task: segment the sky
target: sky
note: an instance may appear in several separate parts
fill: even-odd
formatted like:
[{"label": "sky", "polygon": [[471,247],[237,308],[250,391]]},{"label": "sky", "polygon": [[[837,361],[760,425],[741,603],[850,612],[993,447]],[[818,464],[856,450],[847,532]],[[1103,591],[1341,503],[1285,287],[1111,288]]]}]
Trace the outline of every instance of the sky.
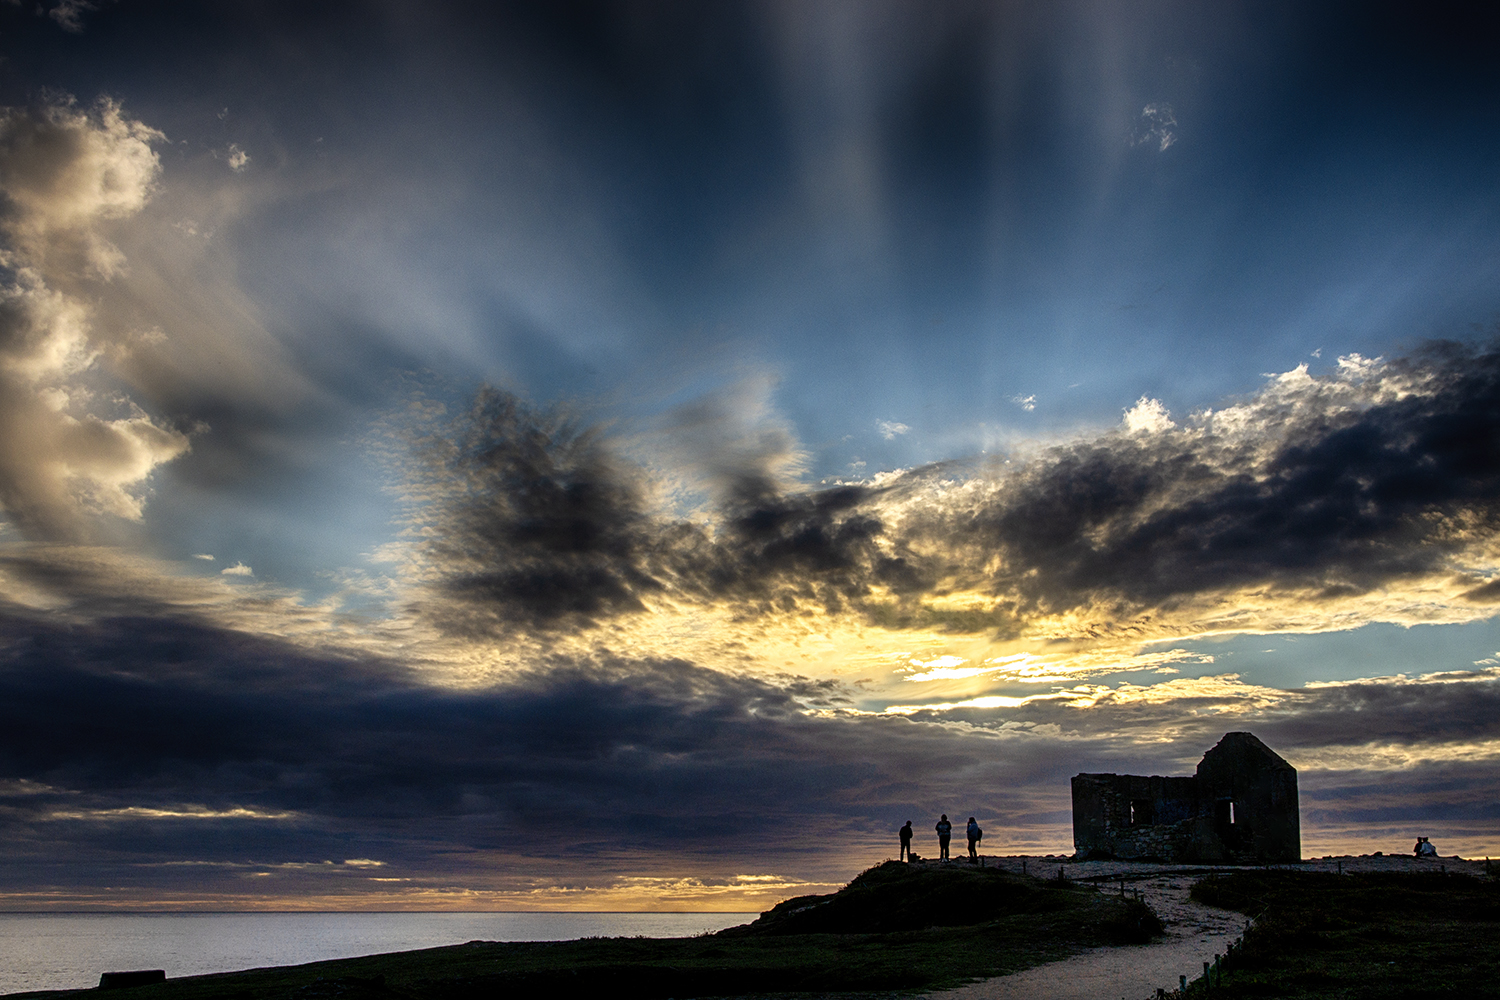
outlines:
[{"label": "sky", "polygon": [[195,909],[753,910],[837,885],[896,852],[896,828],[912,819],[924,854],[938,815],[979,818],[987,853],[1071,854],[1070,776],[1083,771],[1186,775],[1225,732],[1252,731],[1299,770],[1303,854],[1403,852],[1422,834],[1445,855],[1500,856],[1500,132],[1500,19],[1486,3],[446,2],[0,0],[0,910]]}]

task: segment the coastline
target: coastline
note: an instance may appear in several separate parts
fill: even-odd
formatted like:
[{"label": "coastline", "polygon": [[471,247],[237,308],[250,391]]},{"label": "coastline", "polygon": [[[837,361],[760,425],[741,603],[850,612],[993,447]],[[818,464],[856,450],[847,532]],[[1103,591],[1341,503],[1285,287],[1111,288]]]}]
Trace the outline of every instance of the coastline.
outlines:
[{"label": "coastline", "polygon": [[[1092,884],[1100,897],[1123,896],[1145,902],[1161,918],[1166,930],[1161,938],[1146,944],[1094,943],[1071,946],[1039,936],[1035,948],[1023,948],[1009,972],[937,990],[935,994],[953,1000],[1002,1000],[1042,994],[1062,999],[1072,997],[1154,995],[1157,989],[1175,989],[1181,974],[1192,980],[1246,928],[1245,915],[1210,907],[1189,898],[1191,886],[1205,876],[1259,871],[1361,874],[1442,874],[1483,876],[1495,870],[1490,862],[1453,857],[1432,859],[1372,854],[1307,859],[1299,863],[1263,866],[1183,865],[1122,861],[1083,861],[1064,856],[983,856],[980,863],[919,861],[914,870],[959,875],[963,870],[986,869],[1015,875],[1024,874],[1055,886]],[[463,964],[478,947],[508,948],[506,944],[474,940],[465,945],[402,949],[310,963],[281,963],[255,968],[191,975],[176,973],[161,988],[175,994],[184,986],[192,994],[214,995],[238,977],[248,976],[265,982],[267,997],[295,981],[340,978],[363,981],[377,965],[397,969],[409,962],[424,962],[434,971],[444,971],[450,958]],[[681,937],[635,937],[639,946],[627,962],[662,962],[666,952],[653,952],[653,945],[672,946],[695,940]],[[953,926],[917,931],[934,943],[972,933],[973,927]],[[79,991],[75,988],[4,993],[12,997],[58,997]],[[721,915],[753,920],[753,913]],[[594,938],[603,945],[627,939]],[[582,938],[556,943],[580,946]],[[849,939],[872,936],[850,932]]]}]

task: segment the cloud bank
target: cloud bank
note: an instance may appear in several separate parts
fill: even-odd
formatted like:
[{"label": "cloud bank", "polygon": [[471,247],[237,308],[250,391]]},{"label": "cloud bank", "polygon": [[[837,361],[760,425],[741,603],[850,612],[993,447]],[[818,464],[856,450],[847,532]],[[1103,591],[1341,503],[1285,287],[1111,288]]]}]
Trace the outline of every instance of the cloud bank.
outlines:
[{"label": "cloud bank", "polygon": [[0,507],[5,517],[33,538],[71,538],[86,534],[89,515],[102,514],[133,520],[141,517],[141,486],[155,467],[188,451],[188,436],[157,421],[96,376],[103,345],[93,341],[89,287],[124,274],[125,258],[103,233],[106,223],[138,213],[150,197],[161,167],[152,146],[163,139],[161,133],[125,116],[118,104],[104,99],[86,110],[66,99],[23,109],[5,109],[0,115],[0,380]]},{"label": "cloud bank", "polygon": [[1500,352],[1440,342],[1407,357],[1370,361],[1352,355],[1321,376],[1300,368],[1272,378],[1252,397],[1175,422],[1158,401],[1144,399],[1113,429],[1000,460],[953,461],[820,489],[770,480],[754,465],[720,468],[721,491],[694,517],[675,517],[655,504],[649,474],[617,457],[603,432],[558,420],[490,389],[462,419],[426,439],[429,466],[412,493],[437,614],[449,630],[532,631],[586,628],[674,609],[733,608],[736,616],[770,619],[817,613],[895,629],[918,627],[1005,637],[1150,639],[1208,631],[1347,628],[1370,621],[1461,621],[1487,616],[1500,570],[1494,541],[1500,486]]},{"label": "cloud bank", "polygon": [[[217,624],[201,608],[115,592],[60,609],[0,607],[0,835],[6,840],[0,890],[41,905],[109,905],[92,887],[112,884],[125,905],[171,898],[195,907],[315,899],[327,904],[479,906],[536,902],[588,905],[587,886],[633,905],[652,905],[660,886],[628,886],[629,879],[703,879],[698,890],[673,889],[678,906],[760,905],[805,883],[835,880],[888,854],[899,822],[943,811],[982,814],[999,851],[1067,849],[1067,777],[1080,770],[1186,771],[1225,729],[1252,728],[1302,770],[1305,811],[1327,829],[1402,821],[1419,810],[1428,828],[1473,836],[1495,804],[1474,799],[1500,742],[1500,682],[1493,667],[1420,678],[1379,678],[1289,692],[1251,686],[1231,674],[1142,687],[1083,687],[1023,702],[896,715],[858,712],[842,685],[790,677],[738,677],[678,659],[548,657],[502,684],[462,689],[433,685],[421,670],[392,657],[294,641]],[[776,884],[725,888],[751,858]],[[1393,779],[1409,783],[1399,798],[1358,791]]]}]

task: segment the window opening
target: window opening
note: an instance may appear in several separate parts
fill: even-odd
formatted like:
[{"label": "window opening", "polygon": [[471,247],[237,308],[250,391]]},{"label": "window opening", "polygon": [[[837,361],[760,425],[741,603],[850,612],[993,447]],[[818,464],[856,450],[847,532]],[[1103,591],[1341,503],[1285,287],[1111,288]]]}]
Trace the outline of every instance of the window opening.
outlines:
[{"label": "window opening", "polygon": [[1153,824],[1152,803],[1147,799],[1132,799],[1130,803],[1130,825],[1149,825]]}]

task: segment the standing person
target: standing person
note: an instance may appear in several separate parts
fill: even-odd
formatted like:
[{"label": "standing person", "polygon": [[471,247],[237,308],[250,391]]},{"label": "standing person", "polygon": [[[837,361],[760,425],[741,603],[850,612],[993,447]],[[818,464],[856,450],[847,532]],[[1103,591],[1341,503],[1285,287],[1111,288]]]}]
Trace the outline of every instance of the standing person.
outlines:
[{"label": "standing person", "polygon": [[900,860],[909,861],[911,852],[911,842],[913,834],[912,821],[908,820],[904,826],[899,830],[900,852]]},{"label": "standing person", "polygon": [[935,827],[938,835],[941,860],[949,860],[949,846],[952,828],[946,814],[942,814],[939,821]]},{"label": "standing person", "polygon": [[966,834],[967,832],[968,850],[971,861],[977,861],[977,846],[982,836],[982,830],[977,823],[975,817],[971,816],[968,820]]}]

